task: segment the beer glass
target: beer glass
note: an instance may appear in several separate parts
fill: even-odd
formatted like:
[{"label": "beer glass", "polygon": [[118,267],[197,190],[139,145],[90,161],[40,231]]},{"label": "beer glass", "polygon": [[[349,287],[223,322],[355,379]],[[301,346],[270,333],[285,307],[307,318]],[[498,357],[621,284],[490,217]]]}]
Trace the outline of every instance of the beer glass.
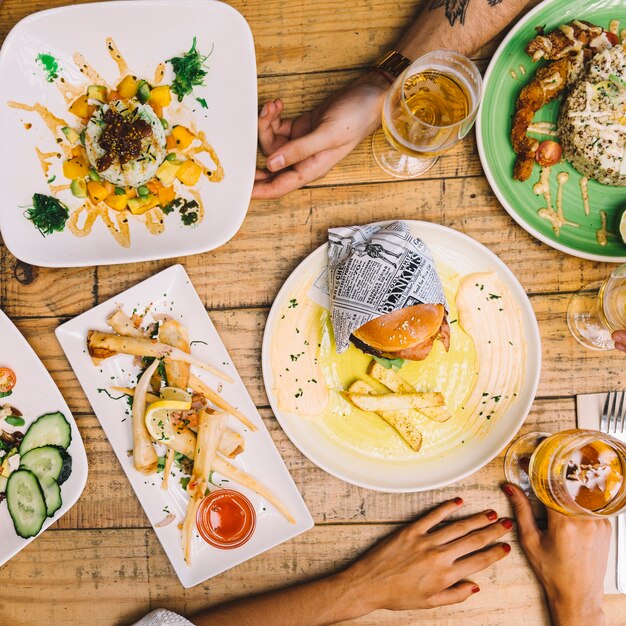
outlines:
[{"label": "beer glass", "polygon": [[382,128],[375,133],[372,140],[372,149],[375,160],[381,169],[395,177],[409,179],[422,175],[434,165],[439,155],[456,145],[472,128],[479,107],[482,80],[478,69],[471,60],[460,54],[447,50],[439,50],[425,55],[413,62],[394,82],[385,99],[382,114]]},{"label": "beer glass", "polygon": [[607,434],[595,430],[570,429],[555,434],[541,433],[531,433],[518,439],[508,450],[505,459],[505,474],[507,481],[518,485],[529,495],[534,494],[542,503],[556,511],[570,516],[586,518],[609,517],[617,514],[626,508],[626,444]]},{"label": "beer glass", "polygon": [[598,350],[610,350],[614,348],[614,343],[611,337],[611,333],[616,330],[626,329],[626,263],[616,268],[605,281],[593,283],[586,286],[573,295],[567,308],[567,322],[571,333],[577,341],[587,348]]}]

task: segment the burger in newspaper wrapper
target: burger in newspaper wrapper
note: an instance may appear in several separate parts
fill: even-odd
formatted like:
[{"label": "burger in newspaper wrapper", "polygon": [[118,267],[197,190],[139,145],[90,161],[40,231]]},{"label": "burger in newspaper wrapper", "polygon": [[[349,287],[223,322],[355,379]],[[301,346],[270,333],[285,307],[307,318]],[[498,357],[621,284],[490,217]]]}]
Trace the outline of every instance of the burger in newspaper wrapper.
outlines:
[{"label": "burger in newspaper wrapper", "polygon": [[329,229],[328,272],[331,317],[338,354],[346,351],[350,342],[366,353],[389,359],[423,360],[428,356],[436,339],[440,339],[447,351],[449,347],[450,331],[447,319],[447,303],[432,255],[424,242],[412,235],[407,223],[396,221],[386,226],[370,225]]}]

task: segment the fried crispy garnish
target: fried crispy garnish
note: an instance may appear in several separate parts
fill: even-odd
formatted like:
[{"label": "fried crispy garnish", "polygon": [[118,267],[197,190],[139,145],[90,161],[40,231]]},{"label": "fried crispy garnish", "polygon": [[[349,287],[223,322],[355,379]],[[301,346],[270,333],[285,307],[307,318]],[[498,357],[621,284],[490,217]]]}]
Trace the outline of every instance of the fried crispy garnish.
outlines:
[{"label": "fried crispy garnish", "polygon": [[602,28],[588,22],[580,20],[575,20],[558,28],[545,35],[539,33],[527,46],[525,51],[535,62],[542,58],[549,60],[558,60],[573,52],[577,52],[588,46],[591,42],[603,32]]}]

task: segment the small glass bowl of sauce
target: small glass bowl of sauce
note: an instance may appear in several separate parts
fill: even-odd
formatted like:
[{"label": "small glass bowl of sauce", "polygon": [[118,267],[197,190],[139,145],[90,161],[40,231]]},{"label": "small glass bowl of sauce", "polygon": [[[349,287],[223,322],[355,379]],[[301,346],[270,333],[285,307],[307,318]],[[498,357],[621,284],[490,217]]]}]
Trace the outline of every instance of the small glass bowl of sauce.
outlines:
[{"label": "small glass bowl of sauce", "polygon": [[256,513],[250,501],[242,494],[232,489],[218,489],[203,499],[198,508],[196,519],[196,526],[201,537],[212,546],[222,549],[231,549],[239,547],[248,541],[254,532],[256,524]]}]

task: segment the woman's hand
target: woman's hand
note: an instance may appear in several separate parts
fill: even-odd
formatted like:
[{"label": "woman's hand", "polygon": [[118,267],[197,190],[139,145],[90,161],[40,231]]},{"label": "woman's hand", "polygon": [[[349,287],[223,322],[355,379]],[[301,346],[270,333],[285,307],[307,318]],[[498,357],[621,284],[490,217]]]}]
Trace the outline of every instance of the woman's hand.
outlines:
[{"label": "woman's hand", "polygon": [[434,528],[463,505],[460,497],[440,505],[418,520],[382,541],[346,570],[335,576],[344,587],[352,590],[352,596],[366,603],[365,612],[381,608],[397,610],[429,608],[462,602],[479,590],[478,586],[466,579],[503,558],[511,551],[508,543],[494,543],[513,527],[510,519],[498,519],[497,513],[491,509],[439,528]]},{"label": "woman's hand", "polygon": [[502,489],[510,501],[517,521],[520,544],[532,568],[545,590],[555,626],[599,626],[605,623],[602,609],[604,576],[606,569],[611,533],[611,523],[605,519],[578,519],[560,514],[548,508],[547,529],[543,532],[537,527],[529,500],[521,490],[513,485],[505,484]]},{"label": "woman's hand", "polygon": [[385,94],[390,85],[389,81],[376,72],[370,72],[331,96],[319,106],[293,119],[282,119],[283,102],[279,99],[265,103],[259,117],[259,141],[262,150],[267,159],[267,170],[257,170],[252,198],[278,198],[311,182],[322,177],[363,139],[377,129],[381,122],[381,113]]},{"label": "woman's hand", "polygon": [[626,353],[626,330],[619,330],[612,333],[612,338],[615,344],[615,349],[619,350]]}]

